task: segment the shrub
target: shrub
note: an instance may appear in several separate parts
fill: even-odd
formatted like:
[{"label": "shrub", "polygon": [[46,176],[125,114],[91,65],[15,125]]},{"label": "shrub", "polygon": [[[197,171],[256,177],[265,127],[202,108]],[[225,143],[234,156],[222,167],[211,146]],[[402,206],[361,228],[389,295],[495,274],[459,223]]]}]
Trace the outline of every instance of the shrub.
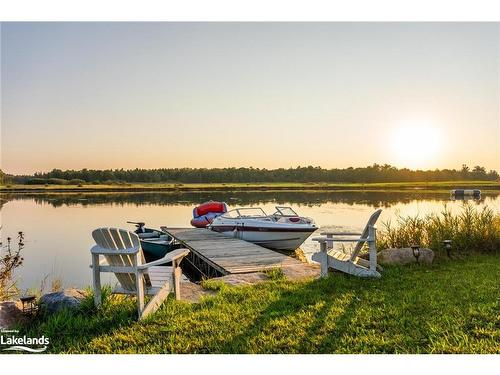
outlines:
[{"label": "shrub", "polygon": [[70,180],[69,180],[68,184],[73,185],[82,185],[86,183],[87,182],[81,179],[72,179]]},{"label": "shrub", "polygon": [[500,251],[500,215],[495,213],[492,209],[485,207],[479,210],[467,203],[459,214],[454,214],[445,206],[443,211],[438,214],[429,214],[424,217],[414,216],[398,216],[395,226],[390,221],[383,224],[384,228],[379,232],[378,245],[379,249],[408,247],[414,244],[430,248],[440,254],[446,254],[442,240],[452,240],[453,252],[470,253],[474,252],[491,253]]},{"label": "shrub", "polygon": [[31,185],[43,185],[47,184],[47,179],[39,178],[34,178],[26,181],[25,183]]},{"label": "shrub", "polygon": [[68,184],[68,180],[64,179],[56,178],[49,178],[47,181],[48,184],[57,185],[64,185]]},{"label": "shrub", "polygon": [[120,184],[120,181],[116,180],[107,180],[103,181],[103,184],[108,185],[116,185]]}]

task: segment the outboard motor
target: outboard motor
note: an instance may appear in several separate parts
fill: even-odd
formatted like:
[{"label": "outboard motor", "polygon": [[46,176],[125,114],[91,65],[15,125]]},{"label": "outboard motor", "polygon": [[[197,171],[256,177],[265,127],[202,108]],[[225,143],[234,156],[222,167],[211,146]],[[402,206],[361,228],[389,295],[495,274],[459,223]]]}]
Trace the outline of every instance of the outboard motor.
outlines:
[{"label": "outboard motor", "polygon": [[127,221],[127,223],[134,224],[136,227],[135,233],[139,234],[140,233],[144,233],[146,232],[145,227],[145,223],[143,222],[135,222]]}]

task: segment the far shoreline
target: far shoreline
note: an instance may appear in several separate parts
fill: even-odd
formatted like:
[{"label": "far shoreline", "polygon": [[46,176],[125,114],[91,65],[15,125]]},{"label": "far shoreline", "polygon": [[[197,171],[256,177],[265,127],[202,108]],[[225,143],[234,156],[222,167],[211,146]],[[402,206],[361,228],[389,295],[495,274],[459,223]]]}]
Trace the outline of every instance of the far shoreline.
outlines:
[{"label": "far shoreline", "polygon": [[432,182],[410,182],[372,183],[249,183],[138,183],[104,184],[60,185],[28,185],[16,184],[0,186],[0,193],[23,193],[46,192],[56,193],[75,192],[184,192],[209,191],[340,191],[346,190],[369,191],[379,190],[388,191],[402,190],[407,191],[441,191],[455,189],[480,189],[486,191],[495,191],[500,190],[500,181],[434,181]]}]

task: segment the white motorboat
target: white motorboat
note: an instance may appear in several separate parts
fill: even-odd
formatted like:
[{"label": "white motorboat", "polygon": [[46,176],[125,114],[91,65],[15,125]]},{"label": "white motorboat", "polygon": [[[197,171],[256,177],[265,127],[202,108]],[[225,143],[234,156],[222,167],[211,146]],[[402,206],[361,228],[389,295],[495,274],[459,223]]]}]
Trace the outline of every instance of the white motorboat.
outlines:
[{"label": "white motorboat", "polygon": [[207,228],[221,233],[227,236],[240,239],[260,245],[267,248],[278,250],[296,250],[317,228],[313,219],[299,216],[292,208],[277,206],[275,214],[269,215],[261,208],[239,208],[231,210],[215,218]]}]

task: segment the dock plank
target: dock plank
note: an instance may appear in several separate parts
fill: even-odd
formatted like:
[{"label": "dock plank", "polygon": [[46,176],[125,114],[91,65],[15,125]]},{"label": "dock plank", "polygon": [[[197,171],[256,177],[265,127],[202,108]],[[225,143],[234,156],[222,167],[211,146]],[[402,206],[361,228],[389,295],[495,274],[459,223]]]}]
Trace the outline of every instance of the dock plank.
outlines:
[{"label": "dock plank", "polygon": [[232,274],[256,272],[268,269],[302,265],[300,261],[285,255],[249,242],[234,238],[228,237],[216,232],[201,228],[175,228],[161,227],[162,231],[169,234],[184,246],[188,248],[198,256],[212,266],[225,274]]}]

